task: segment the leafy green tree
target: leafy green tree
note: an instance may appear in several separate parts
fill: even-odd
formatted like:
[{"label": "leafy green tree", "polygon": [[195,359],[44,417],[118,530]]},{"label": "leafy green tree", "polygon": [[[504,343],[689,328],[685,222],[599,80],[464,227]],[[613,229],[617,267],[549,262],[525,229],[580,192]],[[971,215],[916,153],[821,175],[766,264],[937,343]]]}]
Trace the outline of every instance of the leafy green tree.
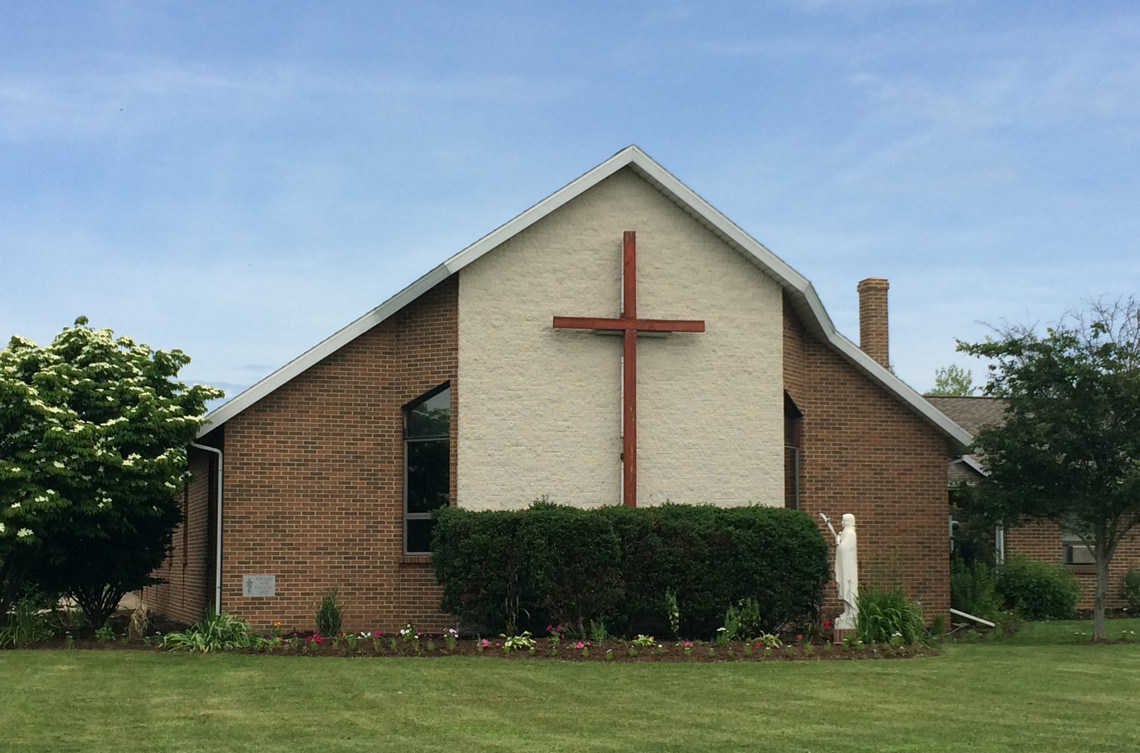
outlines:
[{"label": "leafy green tree", "polygon": [[223,396],[215,387],[185,385],[175,379],[189,358],[179,350],[156,351],[105,329],[94,330],[82,316],[44,348],[17,336],[0,353],[0,609],[29,587],[73,597],[93,625],[102,625],[124,594],[154,581],[150,575],[168,553],[172,529],[181,519],[175,495],[187,475],[186,447],[199,428],[206,401]]},{"label": "leafy green tree", "polygon": [[992,360],[986,394],[1008,399],[1004,423],[981,430],[975,437],[976,450],[983,457],[989,473],[983,484],[984,499],[1010,525],[1026,519],[1051,520],[1078,537],[1095,553],[1096,581],[1093,638],[1104,640],[1109,565],[1118,545],[1140,522],[1140,304],[1130,299],[1110,305],[1094,303],[1088,316],[1070,316],[1041,336],[1030,327],[1014,327],[999,332],[1000,337],[973,344],[959,343],[960,351]]},{"label": "leafy green tree", "polygon": [[927,394],[939,396],[971,396],[977,388],[973,385],[972,373],[969,369],[964,369],[954,364],[936,369],[935,376],[935,386]]}]

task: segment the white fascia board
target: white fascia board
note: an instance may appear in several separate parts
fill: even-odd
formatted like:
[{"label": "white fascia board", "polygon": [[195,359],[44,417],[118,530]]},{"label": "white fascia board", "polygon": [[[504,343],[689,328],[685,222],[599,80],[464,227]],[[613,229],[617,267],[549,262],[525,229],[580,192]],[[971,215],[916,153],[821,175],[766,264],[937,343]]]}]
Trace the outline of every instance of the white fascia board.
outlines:
[{"label": "white fascia board", "polygon": [[980,461],[974,455],[964,455],[959,459],[967,466],[982,476],[987,476],[989,475],[988,471]]},{"label": "white fascia board", "polygon": [[379,305],[271,374],[245,390],[207,415],[197,437],[201,438],[358,337],[376,326],[448,277],[450,273],[444,265],[440,265]]},{"label": "white fascia board", "polygon": [[811,283],[758,241],[746,232],[635,145],[631,145],[454,255],[443,264],[453,274],[510,238],[524,230],[620,170],[629,166],[688,213],[738,250],[783,287],[795,293],[799,304],[810,312],[809,323],[817,325],[822,332],[834,331],[834,327]]},{"label": "white fascia board", "polygon": [[748,256],[769,275],[779,280],[783,286],[793,288],[803,293],[812,287],[808,281],[636,146],[631,145],[523,212],[447,260],[444,265],[452,272],[456,272],[622,169],[630,167],[700,222]]},{"label": "white fascia board", "polygon": [[605,161],[460,251],[444,262],[444,266],[453,274],[529,227],[636,160],[638,156],[652,162],[638,147],[630,145]]},{"label": "white fascia board", "polygon": [[971,435],[939,411],[908,385],[864,352],[836,329],[811,283],[763,245],[641,151],[637,150],[637,157],[631,161],[641,173],[731,244],[737,248],[792,294],[796,309],[808,314],[807,324],[816,328],[833,348],[872,378],[899,397],[922,417],[945,433],[964,450],[971,443]]},{"label": "white fascia board", "polygon": [[936,408],[919,393],[890,371],[868,355],[850,340],[832,328],[828,335],[828,341],[835,350],[845,357],[854,365],[879,382],[886,388],[897,395],[922,417],[945,433],[958,447],[958,451],[965,452],[972,442],[972,435]]},{"label": "white fascia board", "polygon": [[930,404],[915,391],[838,332],[810,282],[636,146],[632,144],[449,258],[441,265],[374,309],[208,415],[199,437],[220,425],[405,306],[426,291],[622,169],[630,167],[695,218],[743,254],[791,294],[795,306],[806,318],[805,324],[813,328],[838,352],[909,405],[919,414],[944,432],[964,449],[970,444],[971,436]]}]

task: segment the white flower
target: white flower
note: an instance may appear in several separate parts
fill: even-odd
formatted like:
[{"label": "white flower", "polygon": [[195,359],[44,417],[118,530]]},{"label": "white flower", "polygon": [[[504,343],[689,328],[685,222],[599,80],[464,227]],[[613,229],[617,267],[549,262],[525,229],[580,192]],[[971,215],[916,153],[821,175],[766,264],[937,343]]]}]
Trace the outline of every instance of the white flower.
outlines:
[{"label": "white flower", "polygon": [[11,503],[10,509],[20,509],[22,503],[16,502],[12,504]]},{"label": "white flower", "polygon": [[5,530],[5,526],[3,522],[0,522],[0,534],[4,533]]},{"label": "white flower", "polygon": [[53,466],[58,469],[64,469],[66,466],[61,462],[57,460],[58,461],[53,461]]},{"label": "white flower", "polygon": [[32,535],[32,531],[26,528],[22,528],[17,531],[17,538],[24,538]]}]

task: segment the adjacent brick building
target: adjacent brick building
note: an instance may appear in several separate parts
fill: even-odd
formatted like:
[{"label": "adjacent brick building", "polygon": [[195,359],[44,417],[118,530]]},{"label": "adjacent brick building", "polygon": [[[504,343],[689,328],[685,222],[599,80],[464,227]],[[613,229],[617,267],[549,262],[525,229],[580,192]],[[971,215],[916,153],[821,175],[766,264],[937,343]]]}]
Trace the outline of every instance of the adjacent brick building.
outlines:
[{"label": "adjacent brick building", "polygon": [[[678,503],[787,505],[836,518],[850,511],[858,520],[862,582],[903,589],[931,616],[948,612],[947,461],[961,453],[970,436],[892,374],[887,366],[886,281],[872,278],[859,284],[866,353],[835,330],[810,283],[635,147],[627,148],[442,264],[412,285],[212,413],[190,454],[195,477],[182,496],[186,521],[174,537],[174,553],[158,574],[167,581],[145,594],[153,609],[189,622],[214,605],[249,619],[256,628],[312,629],[319,598],[337,588],[347,629],[395,630],[409,622],[429,631],[455,624],[441,612],[427,548],[431,508],[445,503],[473,509],[519,509],[541,496],[577,506]],[[623,489],[623,413],[634,390],[622,386],[624,335],[591,327],[555,328],[554,317],[606,318],[620,328],[654,329],[635,341],[636,366],[636,482]],[[694,325],[683,331],[663,331],[682,319]]]},{"label": "adjacent brick building", "polygon": [[[1092,610],[1095,598],[1096,571],[1092,553],[1077,537],[1062,530],[1055,522],[1033,520],[1000,531],[995,537],[997,543],[996,560],[1001,562],[1007,554],[1019,554],[1053,564],[1063,565],[1078,578],[1082,588],[1077,609]],[[987,426],[992,426],[1002,421],[1006,403],[1003,399],[971,396],[929,396],[927,400],[972,434]],[[1107,601],[1108,609],[1120,609],[1127,606],[1122,590],[1124,576],[1131,569],[1140,569],[1140,531],[1135,531],[1122,540],[1110,562]],[[983,476],[985,466],[975,458],[967,456],[951,463],[949,474],[951,482],[975,483]]]}]

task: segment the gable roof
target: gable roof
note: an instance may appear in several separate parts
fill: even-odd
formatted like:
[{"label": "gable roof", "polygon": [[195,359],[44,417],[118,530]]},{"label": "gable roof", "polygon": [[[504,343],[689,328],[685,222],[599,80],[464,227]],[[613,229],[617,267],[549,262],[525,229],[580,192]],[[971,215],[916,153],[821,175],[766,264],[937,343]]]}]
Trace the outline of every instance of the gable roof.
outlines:
[{"label": "gable roof", "polygon": [[204,436],[367,331],[376,326],[439,283],[619,171],[629,169],[646,181],[731,247],[735,249],[783,288],[793,308],[806,327],[857,368],[897,397],[962,449],[970,443],[970,435],[897,377],[837,331],[810,282],[693,191],[635,145],[631,145],[460,251],[384,302],[207,415],[198,437]]}]

